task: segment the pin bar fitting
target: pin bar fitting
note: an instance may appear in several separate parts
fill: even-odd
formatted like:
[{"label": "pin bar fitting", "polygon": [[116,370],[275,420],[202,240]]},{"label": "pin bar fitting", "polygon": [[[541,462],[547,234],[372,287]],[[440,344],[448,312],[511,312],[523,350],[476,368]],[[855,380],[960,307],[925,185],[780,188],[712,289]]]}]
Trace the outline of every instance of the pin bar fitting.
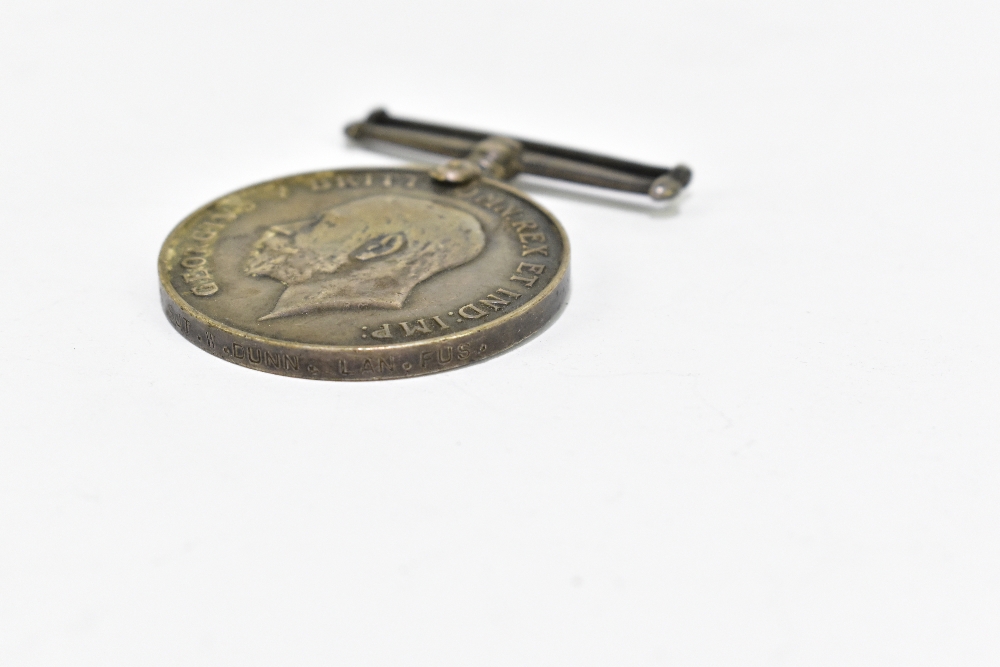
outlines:
[{"label": "pin bar fitting", "polygon": [[[383,108],[370,113],[365,121],[349,125],[345,130],[347,135],[358,140],[368,139],[396,144],[457,158],[468,158],[483,154],[483,142],[507,141],[518,149],[515,158],[500,169],[491,169],[488,162],[478,162],[492,177],[509,178],[521,172],[617,190],[647,194],[655,200],[671,199],[679,194],[692,178],[692,171],[682,164],[672,168],[658,167],[521,139],[504,139],[493,134],[392,117]],[[459,181],[442,177],[438,180]],[[457,173],[454,168],[449,173]]]}]

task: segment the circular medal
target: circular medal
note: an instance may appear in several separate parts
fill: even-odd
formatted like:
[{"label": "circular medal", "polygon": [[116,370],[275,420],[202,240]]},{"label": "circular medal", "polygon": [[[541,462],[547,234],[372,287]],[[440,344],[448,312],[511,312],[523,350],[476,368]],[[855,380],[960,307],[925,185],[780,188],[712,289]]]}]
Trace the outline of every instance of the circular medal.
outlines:
[{"label": "circular medal", "polygon": [[205,206],[182,221],[165,240],[158,260],[162,303],[170,322],[192,343],[211,354],[241,366],[288,376],[330,380],[374,380],[415,376],[456,368],[494,356],[532,335],[553,318],[568,297],[569,246],[563,229],[549,213],[509,185],[484,177],[459,185],[438,182],[421,169],[353,169],[310,173],[273,180],[236,191]]}]

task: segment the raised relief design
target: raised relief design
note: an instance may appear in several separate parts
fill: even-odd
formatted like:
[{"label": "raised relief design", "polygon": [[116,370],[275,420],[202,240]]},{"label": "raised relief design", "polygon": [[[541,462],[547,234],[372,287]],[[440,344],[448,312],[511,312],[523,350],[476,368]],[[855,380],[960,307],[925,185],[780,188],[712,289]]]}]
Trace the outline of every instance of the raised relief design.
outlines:
[{"label": "raised relief design", "polygon": [[286,288],[270,313],[258,319],[266,320],[320,310],[368,307],[399,309],[417,284],[440,272],[466,263],[482,253],[486,239],[481,223],[470,213],[425,199],[396,195],[378,195],[335,206],[310,219],[272,226],[257,241],[245,266],[247,275],[269,277],[286,284]]}]

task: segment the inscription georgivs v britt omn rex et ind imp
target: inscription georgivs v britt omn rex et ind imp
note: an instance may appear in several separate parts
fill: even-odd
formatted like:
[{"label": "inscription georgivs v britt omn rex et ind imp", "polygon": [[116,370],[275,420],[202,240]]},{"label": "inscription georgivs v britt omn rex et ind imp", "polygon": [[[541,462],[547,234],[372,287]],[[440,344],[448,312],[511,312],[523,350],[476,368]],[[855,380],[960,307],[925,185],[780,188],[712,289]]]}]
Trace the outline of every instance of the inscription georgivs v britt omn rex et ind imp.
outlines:
[{"label": "inscription georgivs v britt omn rex et ind imp", "polygon": [[[239,191],[210,204],[181,224],[163,247],[164,303],[174,323],[191,340],[210,353],[238,364],[280,374],[331,379],[410,376],[463,365],[506,349],[538,327],[528,323],[549,318],[564,300],[567,251],[564,233],[547,213],[507,186],[486,180],[462,187],[442,187],[417,170],[367,170],[358,172],[322,172],[280,179]],[[406,309],[411,290],[421,284],[421,303],[432,300],[450,306],[425,314]],[[462,280],[439,283],[432,279],[462,270]],[[266,283],[282,287],[275,302],[273,289],[261,290]],[[530,316],[521,324],[507,320],[523,312]],[[384,317],[394,311],[410,314],[404,318]]]}]

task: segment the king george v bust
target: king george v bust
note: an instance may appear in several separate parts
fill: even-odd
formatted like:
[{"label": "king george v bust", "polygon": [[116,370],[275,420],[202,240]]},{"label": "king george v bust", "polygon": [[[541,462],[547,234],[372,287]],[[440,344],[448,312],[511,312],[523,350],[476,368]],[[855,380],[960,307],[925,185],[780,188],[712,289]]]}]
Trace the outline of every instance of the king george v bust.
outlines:
[{"label": "king george v bust", "polygon": [[321,310],[367,307],[400,309],[414,286],[434,275],[472,260],[482,252],[486,239],[481,223],[470,213],[429,200],[401,195],[377,195],[337,205],[309,219],[272,226],[257,241],[245,266],[247,275],[270,277],[287,285],[271,312],[259,319],[266,320]]}]

